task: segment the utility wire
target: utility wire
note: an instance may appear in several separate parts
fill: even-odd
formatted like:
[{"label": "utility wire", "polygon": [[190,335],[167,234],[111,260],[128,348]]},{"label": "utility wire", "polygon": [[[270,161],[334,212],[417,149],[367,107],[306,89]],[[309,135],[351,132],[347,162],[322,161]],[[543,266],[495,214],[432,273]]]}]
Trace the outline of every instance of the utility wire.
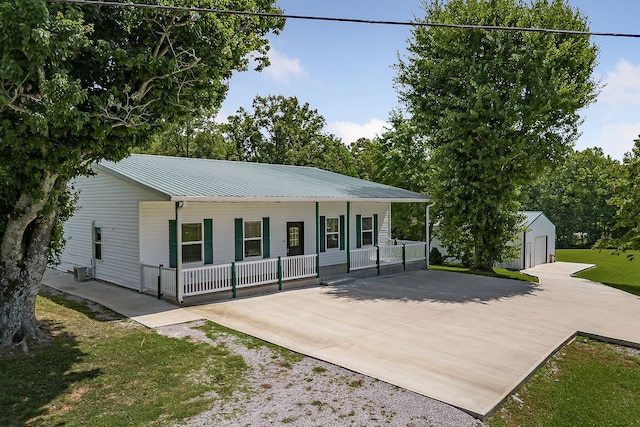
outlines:
[{"label": "utility wire", "polygon": [[197,7],[186,7],[139,3],[123,3],[111,1],[89,0],[46,0],[53,3],[65,3],[93,5],[112,7],[123,7],[143,9],[151,9],[190,12],[219,14],[262,17],[263,18],[275,18],[322,21],[349,23],[406,26],[419,27],[433,27],[472,30],[495,31],[526,32],[555,34],[589,36],[640,38],[640,34],[567,30],[540,28],[514,27],[478,25],[433,23],[402,21],[374,20],[351,18],[344,18],[313,16],[281,14],[231,10],[225,10]]}]

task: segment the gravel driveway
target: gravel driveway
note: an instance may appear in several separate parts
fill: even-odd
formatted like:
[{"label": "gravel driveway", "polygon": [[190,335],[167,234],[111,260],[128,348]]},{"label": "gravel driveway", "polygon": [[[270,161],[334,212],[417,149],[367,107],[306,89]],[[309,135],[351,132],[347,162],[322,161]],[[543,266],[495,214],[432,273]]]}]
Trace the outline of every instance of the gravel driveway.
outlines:
[{"label": "gravel driveway", "polygon": [[248,379],[251,391],[234,397],[231,402],[225,401],[205,412],[186,421],[183,426],[266,426],[270,425],[305,426],[400,426],[407,427],[430,426],[482,426],[482,423],[464,412],[443,403],[328,363],[308,357],[287,367],[274,363],[271,350],[265,347],[249,349],[234,335],[223,333],[218,334],[215,343],[201,331],[192,327],[202,325],[201,321],[157,328],[158,333],[170,337],[183,338],[189,336],[195,340],[217,345],[224,343],[231,351],[242,356],[249,367],[250,372]]}]

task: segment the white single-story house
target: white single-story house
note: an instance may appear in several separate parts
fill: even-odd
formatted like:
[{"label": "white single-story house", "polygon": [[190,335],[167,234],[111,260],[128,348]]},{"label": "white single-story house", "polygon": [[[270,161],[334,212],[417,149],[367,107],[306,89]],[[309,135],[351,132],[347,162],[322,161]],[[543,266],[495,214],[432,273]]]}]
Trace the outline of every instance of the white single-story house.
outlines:
[{"label": "white single-story house", "polygon": [[58,269],[65,271],[74,271],[78,280],[89,277],[142,291],[157,292],[182,302],[187,297],[222,292],[235,295],[238,288],[276,283],[282,288],[282,281],[314,278],[318,283],[323,273],[350,272],[367,269],[378,269],[386,265],[429,261],[426,242],[410,242],[394,246],[391,234],[391,203],[423,202],[428,223],[429,197],[414,192],[308,167],[144,155],[133,155],[118,162],[103,161],[93,165],[94,176],[76,178],[72,186],[79,192],[78,209],[64,225],[65,246]]},{"label": "white single-story house", "polygon": [[[499,267],[516,270],[520,270],[530,268],[542,264],[555,261],[555,243],[556,239],[555,226],[541,211],[525,211],[519,213],[525,217],[522,225],[526,230],[517,234],[519,235],[511,243],[519,249],[520,257],[501,264],[497,265]],[[436,248],[446,257],[447,251],[440,241],[437,237],[437,227],[430,246]]]}]

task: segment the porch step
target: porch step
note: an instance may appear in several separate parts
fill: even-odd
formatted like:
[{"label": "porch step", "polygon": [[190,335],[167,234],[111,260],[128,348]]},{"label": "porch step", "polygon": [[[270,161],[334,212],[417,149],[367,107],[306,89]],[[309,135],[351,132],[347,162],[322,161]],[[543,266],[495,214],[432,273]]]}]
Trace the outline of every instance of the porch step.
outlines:
[{"label": "porch step", "polygon": [[344,278],[339,278],[324,280],[322,281],[321,285],[326,286],[332,286],[343,285],[353,283],[357,280],[356,279],[351,277],[342,277]]}]

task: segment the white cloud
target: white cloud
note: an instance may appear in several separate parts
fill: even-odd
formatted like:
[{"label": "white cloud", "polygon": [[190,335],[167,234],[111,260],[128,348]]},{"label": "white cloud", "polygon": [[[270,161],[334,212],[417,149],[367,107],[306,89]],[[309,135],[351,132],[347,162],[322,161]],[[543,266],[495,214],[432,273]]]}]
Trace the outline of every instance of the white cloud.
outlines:
[{"label": "white cloud", "polygon": [[220,109],[214,119],[214,122],[219,124],[228,123],[228,118],[229,114],[226,113],[223,108],[220,108]]},{"label": "white cloud", "polygon": [[634,123],[619,122],[615,123],[608,123],[603,126],[601,136],[601,145],[605,153],[609,154],[614,158],[621,160],[626,152],[630,152],[634,146],[634,142],[640,135],[640,122]]},{"label": "white cloud", "polygon": [[290,82],[291,79],[302,79],[308,76],[307,72],[301,64],[299,59],[296,58],[292,59],[272,48],[271,48],[268,54],[271,65],[264,70],[265,73],[277,82],[286,84]]},{"label": "white cloud", "polygon": [[373,117],[370,121],[364,124],[359,124],[354,122],[340,121],[328,123],[327,128],[330,132],[341,138],[343,143],[347,144],[354,142],[358,139],[363,137],[371,139],[381,134],[385,129],[391,127],[390,123]]},{"label": "white cloud", "polygon": [[620,108],[640,106],[640,65],[634,65],[625,60],[620,60],[617,64],[615,70],[607,73],[606,84],[599,97],[599,101],[614,107]]}]

